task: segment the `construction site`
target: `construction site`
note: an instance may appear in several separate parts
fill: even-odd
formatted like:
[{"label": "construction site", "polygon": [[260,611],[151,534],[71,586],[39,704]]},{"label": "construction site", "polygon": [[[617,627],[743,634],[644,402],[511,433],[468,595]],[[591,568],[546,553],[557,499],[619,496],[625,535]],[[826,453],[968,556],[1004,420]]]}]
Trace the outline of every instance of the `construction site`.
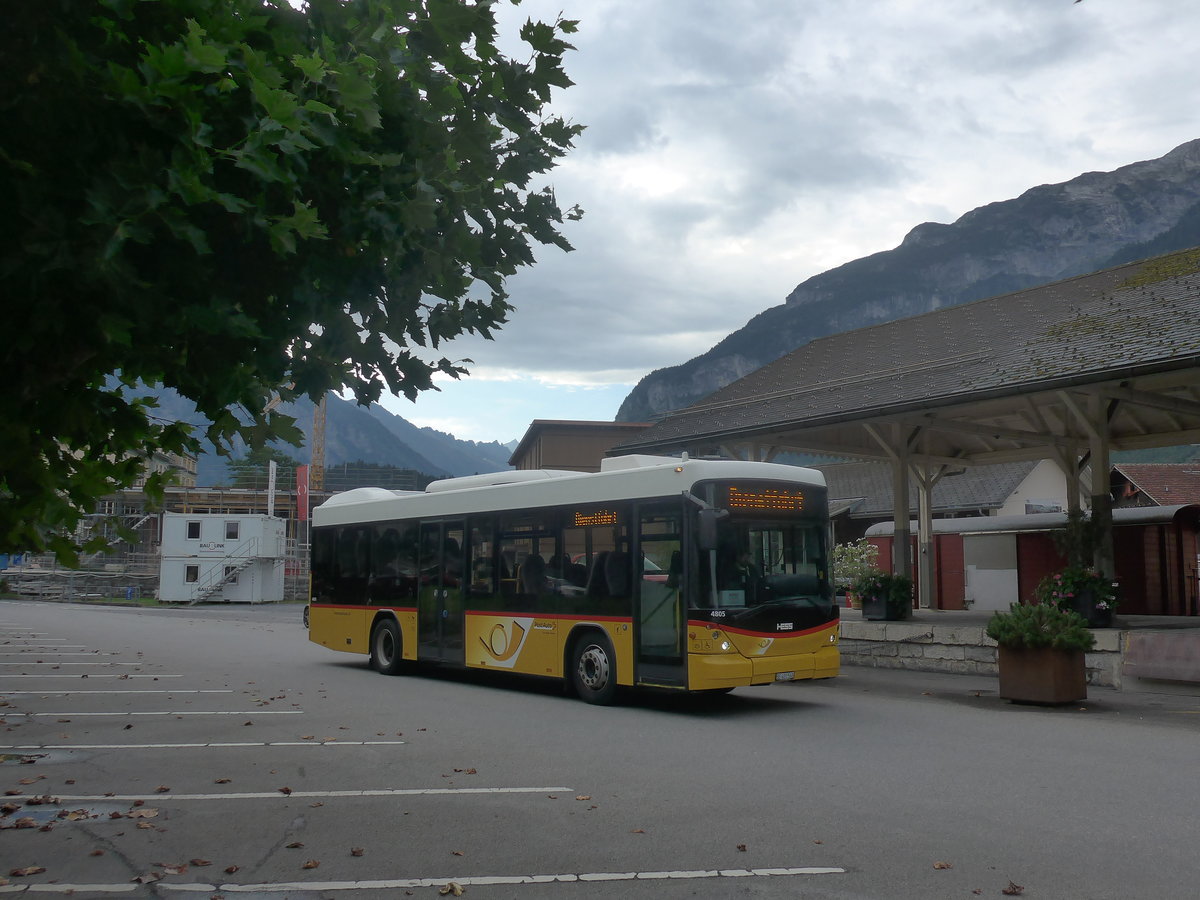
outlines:
[{"label": "construction site", "polygon": [[[101,536],[106,550],[81,557],[77,566],[66,566],[52,554],[0,553],[0,591],[32,598],[189,604],[208,602],[291,602],[307,600],[309,580],[310,512],[332,493],[366,485],[399,490],[420,490],[432,479],[416,471],[368,464],[324,465],[324,401],[314,409],[312,459],[310,465],[240,464],[231,467],[230,484],[198,487],[196,457],[163,454],[148,461],[142,479],[129,488],[105,497],[80,525],[73,537],[80,543]],[[146,476],[167,471],[174,483],[155,501],[144,491]]]}]

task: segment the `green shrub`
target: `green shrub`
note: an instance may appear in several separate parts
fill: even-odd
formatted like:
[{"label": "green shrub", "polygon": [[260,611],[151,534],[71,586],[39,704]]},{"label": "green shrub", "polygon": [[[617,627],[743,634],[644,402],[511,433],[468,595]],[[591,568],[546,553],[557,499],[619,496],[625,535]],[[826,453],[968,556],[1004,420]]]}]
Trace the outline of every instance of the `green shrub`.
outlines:
[{"label": "green shrub", "polygon": [[1002,646],[1013,648],[1030,648],[1049,647],[1066,650],[1090,650],[1094,645],[1095,639],[1084,618],[1075,612],[1063,610],[1051,605],[1040,604],[1036,605],[1013,604],[1008,612],[996,612],[987,625],[986,634]]}]

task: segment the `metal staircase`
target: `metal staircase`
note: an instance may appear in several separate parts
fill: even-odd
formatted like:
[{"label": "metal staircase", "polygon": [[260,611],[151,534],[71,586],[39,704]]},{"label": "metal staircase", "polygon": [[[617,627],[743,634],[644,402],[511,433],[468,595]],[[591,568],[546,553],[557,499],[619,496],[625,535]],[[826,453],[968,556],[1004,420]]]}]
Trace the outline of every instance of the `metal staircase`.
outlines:
[{"label": "metal staircase", "polygon": [[260,555],[259,548],[259,537],[252,537],[240,545],[220,560],[220,564],[213,567],[197,582],[194,594],[188,602],[192,605],[206,600],[233,580],[253,563],[261,559],[274,558]]}]

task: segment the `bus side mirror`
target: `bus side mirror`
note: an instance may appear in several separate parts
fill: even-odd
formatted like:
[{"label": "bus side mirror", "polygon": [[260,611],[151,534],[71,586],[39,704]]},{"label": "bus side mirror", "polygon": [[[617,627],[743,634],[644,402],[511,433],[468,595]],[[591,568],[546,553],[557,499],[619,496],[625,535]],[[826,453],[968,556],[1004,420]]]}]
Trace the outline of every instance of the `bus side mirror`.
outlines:
[{"label": "bus side mirror", "polygon": [[698,509],[697,534],[697,541],[700,550],[704,551],[717,550],[719,545],[718,532],[718,522],[728,516],[728,511],[711,508]]}]

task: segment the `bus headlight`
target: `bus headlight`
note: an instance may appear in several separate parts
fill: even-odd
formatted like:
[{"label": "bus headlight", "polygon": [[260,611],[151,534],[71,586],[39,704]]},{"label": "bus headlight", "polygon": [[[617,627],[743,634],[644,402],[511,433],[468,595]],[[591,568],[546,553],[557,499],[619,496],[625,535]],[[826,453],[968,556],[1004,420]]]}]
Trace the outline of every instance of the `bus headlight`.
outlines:
[{"label": "bus headlight", "polygon": [[728,651],[731,647],[730,641],[723,641],[720,645],[720,649],[723,651]]}]

